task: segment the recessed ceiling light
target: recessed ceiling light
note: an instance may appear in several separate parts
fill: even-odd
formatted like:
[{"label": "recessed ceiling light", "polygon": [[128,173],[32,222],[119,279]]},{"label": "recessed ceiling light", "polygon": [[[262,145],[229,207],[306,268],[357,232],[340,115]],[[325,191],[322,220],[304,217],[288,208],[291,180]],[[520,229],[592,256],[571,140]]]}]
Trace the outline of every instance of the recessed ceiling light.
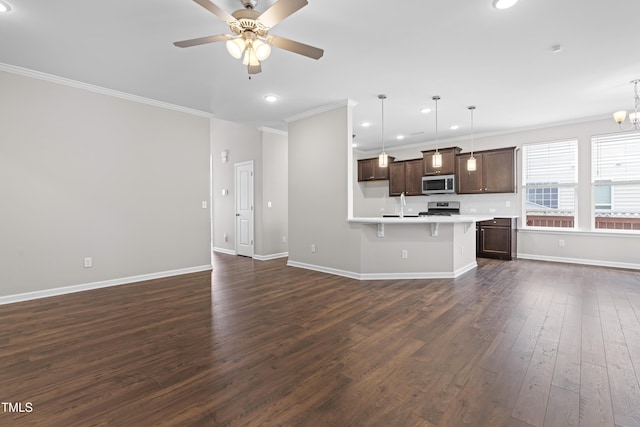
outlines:
[{"label": "recessed ceiling light", "polygon": [[518,0],[493,0],[493,7],[499,9],[506,9],[511,7],[516,4]]},{"label": "recessed ceiling light", "polygon": [[361,123],[362,128],[363,127],[368,127],[372,124],[369,122],[365,122],[367,121]]},{"label": "recessed ceiling light", "polygon": [[396,138],[398,140],[402,140],[406,137],[403,135],[397,135]]},{"label": "recessed ceiling light", "polygon": [[266,95],[264,98],[267,102],[272,103],[276,102],[279,98],[275,95]]},{"label": "recessed ceiling light", "polygon": [[448,128],[451,130],[455,130],[459,129],[459,125],[453,125]]},{"label": "recessed ceiling light", "polygon": [[431,112],[431,109],[426,107],[420,110],[421,113],[426,114]]},{"label": "recessed ceiling light", "polygon": [[356,143],[352,143],[352,147],[355,148],[359,147],[358,146],[358,144]]},{"label": "recessed ceiling light", "polygon": [[10,5],[4,1],[0,0],[0,12],[9,12],[11,9]]}]

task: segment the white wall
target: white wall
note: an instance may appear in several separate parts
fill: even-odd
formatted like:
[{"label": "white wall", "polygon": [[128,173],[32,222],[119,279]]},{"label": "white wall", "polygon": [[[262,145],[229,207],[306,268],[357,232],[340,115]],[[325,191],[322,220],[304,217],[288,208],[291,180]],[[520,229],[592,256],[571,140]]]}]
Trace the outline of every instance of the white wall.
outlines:
[{"label": "white wall", "polygon": [[[260,132],[256,129],[218,119],[212,119],[211,136],[213,215],[213,249],[231,252],[235,252],[235,211],[234,164],[249,161],[254,161],[254,193],[256,206],[260,207],[259,199],[261,195],[262,180],[255,178],[261,176],[262,170],[262,144]],[[228,151],[228,163],[222,163],[220,153],[224,150]],[[221,190],[228,190],[228,194],[224,197]],[[253,216],[259,217],[258,208]],[[258,233],[258,227],[254,227],[254,232]]]},{"label": "white wall", "polygon": [[[229,253],[235,253],[236,238],[235,233],[235,211],[234,164],[253,160],[254,170],[254,257],[262,259],[286,255],[288,248],[288,243],[282,243],[282,237],[288,238],[287,223],[287,136],[281,132],[265,129],[261,130],[218,119],[212,119],[211,138],[212,169],[213,229],[213,250]],[[222,163],[220,152],[228,150],[228,163]],[[228,190],[228,195],[222,196],[222,189]],[[270,200],[272,207],[267,208]]]},{"label": "white wall", "polygon": [[[209,201],[209,118],[171,110],[65,85],[5,72],[0,72],[0,195],[2,206],[0,214],[0,297],[177,270],[211,268],[209,210],[202,208],[202,201]],[[93,257],[93,268],[83,268],[84,257]]]},{"label": "white wall", "polygon": [[[320,267],[328,271],[333,270],[351,272],[360,272],[360,244],[361,234],[359,229],[351,227],[347,221],[349,205],[349,193],[347,183],[347,174],[352,172],[351,157],[352,123],[351,116],[353,107],[347,105],[304,117],[289,123],[289,265],[309,265]],[[311,252],[311,244],[316,245],[316,253]]]},{"label": "white wall", "polygon": [[262,135],[263,151],[263,173],[264,181],[263,185],[261,226],[262,232],[262,238],[257,242],[261,245],[256,248],[257,253],[269,257],[288,254],[288,135],[264,128]]}]

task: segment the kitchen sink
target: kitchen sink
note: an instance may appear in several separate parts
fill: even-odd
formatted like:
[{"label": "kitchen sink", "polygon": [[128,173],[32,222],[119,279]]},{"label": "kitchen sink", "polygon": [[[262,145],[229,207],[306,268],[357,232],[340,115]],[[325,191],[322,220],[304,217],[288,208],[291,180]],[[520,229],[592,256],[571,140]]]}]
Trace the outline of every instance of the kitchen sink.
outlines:
[{"label": "kitchen sink", "polygon": [[[400,215],[398,214],[383,214],[382,217],[385,218],[400,218]],[[410,214],[406,214],[405,213],[404,218],[418,218],[419,216],[420,215]]]}]

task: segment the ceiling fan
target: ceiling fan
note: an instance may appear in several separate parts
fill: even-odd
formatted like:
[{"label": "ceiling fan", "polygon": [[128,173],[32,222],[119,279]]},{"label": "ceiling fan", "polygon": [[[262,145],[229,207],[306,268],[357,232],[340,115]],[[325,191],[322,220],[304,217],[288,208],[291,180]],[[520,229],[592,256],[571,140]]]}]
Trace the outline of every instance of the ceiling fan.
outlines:
[{"label": "ceiling fan", "polygon": [[249,75],[262,72],[260,61],[267,59],[273,46],[315,59],[322,58],[324,50],[282,37],[268,34],[270,29],[289,16],[308,4],[307,0],[281,0],[277,1],[265,11],[261,13],[255,10],[257,0],[241,0],[244,7],[230,14],[226,12],[209,0],[193,0],[198,4],[226,22],[233,34],[225,34],[203,37],[175,42],[174,45],[182,48],[224,41],[230,54],[237,59],[243,57],[243,64],[247,65]]}]

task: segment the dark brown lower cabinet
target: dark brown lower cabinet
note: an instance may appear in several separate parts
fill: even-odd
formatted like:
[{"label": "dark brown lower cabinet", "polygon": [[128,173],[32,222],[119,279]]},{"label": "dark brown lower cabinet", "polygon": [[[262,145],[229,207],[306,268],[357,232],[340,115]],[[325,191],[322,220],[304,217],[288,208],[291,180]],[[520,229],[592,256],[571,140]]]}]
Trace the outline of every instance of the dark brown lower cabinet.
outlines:
[{"label": "dark brown lower cabinet", "polygon": [[495,219],[479,222],[476,225],[477,257],[492,258],[511,260],[516,257],[517,245],[517,241],[516,218],[493,218]]}]

